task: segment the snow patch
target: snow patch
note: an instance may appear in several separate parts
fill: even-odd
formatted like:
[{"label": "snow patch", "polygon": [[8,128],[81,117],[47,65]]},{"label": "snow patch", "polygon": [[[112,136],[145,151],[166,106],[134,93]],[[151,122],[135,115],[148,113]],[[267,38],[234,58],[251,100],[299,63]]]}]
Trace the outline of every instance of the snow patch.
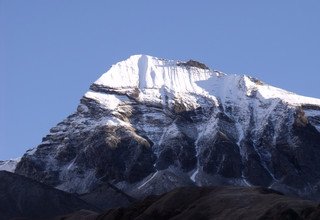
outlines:
[{"label": "snow patch", "polygon": [[32,155],[36,152],[37,148],[37,147],[30,149],[26,151],[26,154],[31,155]]},{"label": "snow patch", "polygon": [[291,92],[286,91],[282,89],[278,88],[268,85],[260,85],[262,86],[258,86],[258,91],[261,96],[265,99],[273,99],[278,98],[287,103],[295,106],[299,106],[304,104],[308,104],[320,106],[320,99],[313,98],[309,97],[301,96]]},{"label": "snow patch", "polygon": [[0,170],[2,170],[10,172],[14,172],[15,169],[17,164],[21,159],[21,157],[19,157],[17,158],[4,161],[0,161]]},{"label": "snow patch", "polygon": [[191,175],[190,179],[194,182],[196,182],[195,177],[196,179],[196,177],[199,172],[199,168],[198,167],[192,175]]},{"label": "snow patch", "polygon": [[126,96],[122,96],[118,95],[101,93],[98,92],[88,91],[85,95],[86,98],[89,98],[95,100],[107,109],[114,110],[121,104],[126,101],[130,101],[129,100]]},{"label": "snow patch", "polygon": [[143,187],[149,182],[157,175],[158,171],[156,172],[146,181],[141,185],[137,188],[140,189]]}]

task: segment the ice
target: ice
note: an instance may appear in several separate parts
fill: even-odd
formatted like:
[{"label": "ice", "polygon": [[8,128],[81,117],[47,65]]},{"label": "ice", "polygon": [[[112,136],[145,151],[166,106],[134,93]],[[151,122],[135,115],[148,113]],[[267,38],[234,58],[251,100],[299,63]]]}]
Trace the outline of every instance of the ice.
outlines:
[{"label": "ice", "polygon": [[149,182],[157,175],[158,171],[154,173],[153,173],[151,177],[144,182],[142,182],[144,183],[137,188],[140,189],[143,187]]},{"label": "ice", "polygon": [[194,183],[195,181],[195,179],[198,173],[199,173],[199,169],[196,169],[194,173],[193,173],[190,178]]}]

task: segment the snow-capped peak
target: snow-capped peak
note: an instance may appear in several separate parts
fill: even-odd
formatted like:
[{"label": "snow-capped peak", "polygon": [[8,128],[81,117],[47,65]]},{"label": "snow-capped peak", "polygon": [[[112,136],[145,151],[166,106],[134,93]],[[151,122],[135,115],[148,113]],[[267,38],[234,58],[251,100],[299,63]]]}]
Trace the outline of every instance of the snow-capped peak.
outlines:
[{"label": "snow-capped peak", "polygon": [[[216,100],[225,101],[233,101],[241,96],[251,96],[254,92],[260,99],[280,99],[287,103],[295,106],[305,104],[320,105],[320,100],[318,99],[301,96],[266,84],[260,81],[244,75],[227,75],[217,71],[211,70],[204,65],[195,61],[191,61],[201,65],[189,65],[189,62],[182,62],[163,59],[146,55],[133,55],[127,59],[117,63],[110,68],[110,70],[103,74],[94,84],[101,87],[125,91],[126,90],[138,89],[140,94],[137,100],[152,102],[161,102],[161,101],[154,98],[162,99],[163,105],[163,99],[164,93],[169,93],[179,99],[184,97],[186,102],[190,102],[190,98],[186,97],[186,94],[193,95],[199,95],[210,99],[218,105],[222,104]],[[100,94],[91,92],[86,93],[86,97],[90,98],[97,99],[101,102],[106,102]],[[117,103],[114,99],[112,103]]]},{"label": "snow-capped peak", "polygon": [[111,67],[111,69],[100,77],[95,83],[96,84],[111,88],[139,88],[140,90],[151,89],[160,89],[164,87],[175,92],[188,92],[201,93],[202,89],[194,82],[198,81],[205,80],[213,76],[217,76],[218,74],[208,69],[194,68],[191,70],[182,65],[177,61],[172,61],[158,58],[146,55],[133,55],[126,60],[119,62]]},{"label": "snow-capped peak", "polygon": [[[153,191],[153,186],[158,179],[162,179],[162,170],[172,169],[174,176],[170,175],[163,180],[164,185],[181,186],[184,182],[201,185],[223,183],[245,185],[258,185],[278,187],[287,186],[299,190],[307,186],[318,186],[318,180],[314,176],[320,176],[318,159],[320,155],[320,99],[304,97],[266,84],[247,75],[227,75],[215,70],[211,70],[202,63],[195,61],[184,62],[161,59],[145,55],[135,55],[114,65],[96,81],[82,99],[77,111],[53,128],[36,149],[27,152],[17,167],[15,172],[54,184],[57,188],[71,192],[85,193],[98,186],[99,182],[112,180],[128,192],[132,193],[136,190],[146,193]],[[183,177],[177,185],[177,176]]]}]

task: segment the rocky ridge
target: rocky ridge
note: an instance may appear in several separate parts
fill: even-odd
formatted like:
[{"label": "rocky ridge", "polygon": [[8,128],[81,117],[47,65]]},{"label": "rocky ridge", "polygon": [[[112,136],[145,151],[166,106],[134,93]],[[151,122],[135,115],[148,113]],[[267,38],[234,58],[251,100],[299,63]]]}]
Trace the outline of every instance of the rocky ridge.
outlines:
[{"label": "rocky ridge", "polygon": [[6,171],[0,171],[0,220],[17,219],[48,219],[58,215],[63,215],[83,209],[91,210],[97,212],[101,211],[101,210],[90,204],[78,198],[74,195],[58,190],[44,184],[42,184],[31,179]]}]

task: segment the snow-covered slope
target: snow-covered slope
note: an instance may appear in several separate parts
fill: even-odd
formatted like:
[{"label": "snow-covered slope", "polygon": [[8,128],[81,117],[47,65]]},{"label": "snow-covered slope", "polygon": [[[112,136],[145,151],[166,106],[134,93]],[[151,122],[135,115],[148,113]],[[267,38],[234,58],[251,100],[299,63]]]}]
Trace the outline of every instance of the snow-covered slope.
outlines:
[{"label": "snow-covered slope", "polygon": [[295,94],[269,85],[264,84],[260,81],[256,80],[244,75],[226,75],[218,71],[214,71],[207,69],[198,68],[189,66],[187,69],[185,65],[179,65],[180,62],[161,59],[145,55],[134,55],[128,59],[112,66],[110,70],[101,76],[94,84],[100,86],[112,89],[139,89],[141,93],[138,100],[143,101],[148,100],[148,93],[153,101],[160,101],[156,99],[161,97],[163,90],[171,92],[176,97],[183,98],[182,96],[186,94],[194,94],[210,98],[214,100],[217,98],[223,98],[224,102],[226,98],[232,101],[236,100],[240,93],[244,92],[240,90],[239,85],[245,86],[242,89],[246,91],[245,95],[249,95],[253,92],[258,92],[262,99],[271,99],[278,98],[290,104],[294,105],[309,104],[320,105],[320,100],[318,99],[301,96]]},{"label": "snow-covered slope", "polygon": [[[135,55],[114,65],[94,83],[82,99],[77,111],[51,130],[38,147],[26,153],[17,167],[16,172],[29,176],[67,191],[74,191],[80,193],[89,192],[102,182],[109,181],[131,194],[150,194],[154,188],[158,192],[165,191],[177,186],[194,184],[199,185],[227,184],[244,185],[261,185],[305,195],[317,192],[320,174],[320,132],[320,100],[301,96],[266,84],[261,81],[245,75],[229,75],[211,69],[196,61],[181,62],[162,59],[145,55]],[[161,186],[156,185],[161,182]]]},{"label": "snow-covered slope", "polygon": [[20,161],[21,157],[17,158],[4,161],[0,161],[0,170],[2,170],[10,172],[14,172],[15,169],[18,162]]}]

